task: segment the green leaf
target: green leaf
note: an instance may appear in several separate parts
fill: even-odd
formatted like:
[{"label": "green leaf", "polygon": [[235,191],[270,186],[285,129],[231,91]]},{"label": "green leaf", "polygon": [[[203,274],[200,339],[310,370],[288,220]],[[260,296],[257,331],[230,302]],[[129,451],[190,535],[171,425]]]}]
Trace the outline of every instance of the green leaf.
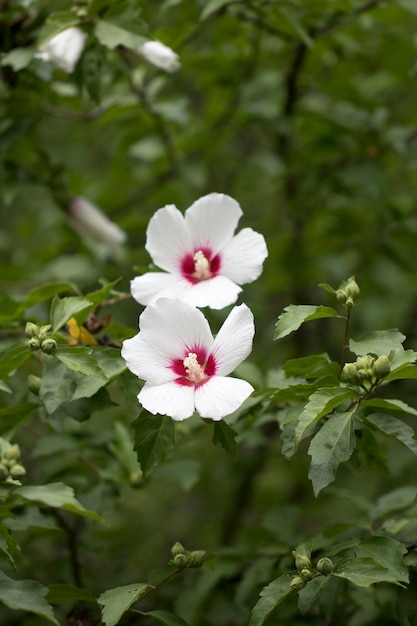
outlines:
[{"label": "green leaf", "polygon": [[321,490],[334,480],[335,474],[339,464],[348,460],[353,452],[355,445],[355,438],[353,426],[353,412],[347,412],[332,416],[322,427],[311,441],[308,452],[312,458],[308,476],[312,480],[314,493],[317,496]]},{"label": "green leaf", "polygon": [[113,49],[120,45],[122,45],[130,49],[135,49],[142,45],[147,39],[145,36],[136,34],[128,31],[116,25],[103,20],[99,20],[96,25],[95,30],[95,35],[101,44],[109,49]]},{"label": "green leaf", "polygon": [[285,308],[283,313],[279,316],[275,326],[274,340],[282,338],[288,335],[296,330],[305,322],[317,319],[335,317],[341,318],[333,308],[327,307],[321,305],[317,306],[311,305],[290,305]]},{"label": "green leaf", "polygon": [[[86,294],[86,298],[96,306],[103,304],[109,297],[112,293],[113,289],[116,284],[120,282],[121,278],[117,278],[117,279],[111,282],[105,283],[102,288],[93,292]],[[117,300],[119,296],[115,295],[115,300]],[[121,293],[120,296],[124,296]]]},{"label": "green leaf", "polygon": [[327,415],[346,400],[359,395],[353,389],[337,387],[321,388],[312,394],[309,399],[301,414],[295,431],[297,444],[301,440],[307,429],[323,417]]},{"label": "green leaf", "polygon": [[357,546],[355,551],[357,557],[367,557],[371,558],[379,565],[387,569],[394,583],[396,581],[409,583],[409,576],[408,569],[404,562],[403,557],[407,550],[403,544],[390,537],[374,536],[363,541]]},{"label": "green leaf", "polygon": [[361,404],[362,407],[373,407],[385,409],[388,411],[399,411],[416,416],[417,416],[417,410],[400,400],[394,399],[373,398],[363,401]]},{"label": "green leaf", "polygon": [[42,377],[39,395],[40,399],[43,403],[47,412],[51,414],[63,403],[71,400],[75,387],[75,373],[69,369],[65,364],[58,361],[52,356],[47,361],[45,369]]},{"label": "green leaf", "polygon": [[414,438],[414,431],[410,426],[398,419],[389,415],[383,414],[373,414],[366,417],[366,421],[376,427],[380,432],[389,437],[394,438],[401,442],[415,454],[417,455],[417,442]]},{"label": "green leaf", "polygon": [[23,307],[28,308],[38,303],[46,301],[62,293],[69,292],[73,292],[77,290],[74,284],[67,282],[59,282],[47,283],[41,286],[34,288],[28,292]]},{"label": "green leaf", "polygon": [[52,333],[54,333],[59,329],[72,317],[84,310],[91,307],[92,303],[84,297],[80,296],[73,296],[61,298],[57,296],[52,300],[51,307],[50,316],[52,329]]},{"label": "green leaf", "polygon": [[189,626],[185,620],[171,612],[163,610],[156,610],[154,611],[150,611],[142,614],[145,616],[149,616],[152,617],[159,622],[168,626]]},{"label": "green leaf", "polygon": [[174,445],[174,422],[170,417],[157,415],[155,416],[144,412],[134,421],[133,426],[135,433],[135,439],[134,448],[137,453],[137,457],[145,476],[153,466],[161,462],[166,456],[168,452]]},{"label": "green leaf", "polygon": [[354,558],[344,559],[336,563],[333,575],[343,579],[348,580],[357,586],[362,587],[367,587],[374,583],[387,582],[398,584],[396,580],[386,568],[380,565],[371,558],[365,557],[352,557]]},{"label": "green leaf", "polygon": [[17,72],[25,68],[29,65],[32,60],[34,52],[28,48],[14,48],[12,51],[4,55],[1,61],[1,66],[12,66],[13,71]]},{"label": "green leaf", "polygon": [[292,591],[290,584],[294,574],[284,574],[263,588],[260,594],[260,599],[253,608],[249,626],[261,626],[270,614],[287,596]]},{"label": "green leaf", "polygon": [[362,356],[368,354],[374,354],[378,356],[385,355],[389,355],[391,351],[402,348],[402,344],[406,338],[401,332],[396,329],[389,329],[387,330],[375,331],[366,335],[359,340],[350,339],[349,344],[350,349],[355,355]]},{"label": "green leaf", "polygon": [[299,609],[302,615],[307,613],[317,601],[321,595],[331,578],[330,576],[321,576],[308,581],[307,585],[299,592],[298,603]]},{"label": "green leaf", "polygon": [[70,11],[58,11],[50,14],[42,28],[40,37],[38,43],[40,44],[44,43],[62,31],[72,26],[75,26],[79,23],[79,19],[75,13]]},{"label": "green leaf", "polygon": [[306,557],[310,558],[311,557],[312,547],[312,543],[310,542],[303,542],[297,546],[292,552],[292,553],[295,559],[298,556]]},{"label": "green leaf", "polygon": [[98,599],[99,604],[103,605],[102,617],[105,626],[115,626],[119,621],[122,616],[150,587],[147,583],[138,583],[119,587],[109,590],[101,594]]},{"label": "green leaf", "polygon": [[331,365],[335,365],[338,368],[337,364],[332,363],[327,354],[321,354],[317,355],[313,355],[294,359],[290,359],[282,366],[285,372],[287,377],[300,376],[305,379],[316,378],[323,375],[323,369]]},{"label": "green leaf", "polygon": [[54,616],[52,608],[45,599],[48,589],[36,581],[28,580],[12,580],[1,572],[0,577],[0,602],[2,602],[11,609],[16,610],[21,610],[33,613],[41,617],[49,622],[59,626],[59,623]]},{"label": "green leaf", "polygon": [[236,0],[211,0],[208,2],[206,2],[200,16],[200,20],[204,20],[217,11],[223,8],[232,3],[236,3]]},{"label": "green leaf", "polygon": [[10,348],[0,356],[0,379],[6,380],[11,372],[17,368],[24,362],[28,359],[31,354],[31,351],[27,344],[21,345],[15,345]]},{"label": "green leaf", "polygon": [[27,486],[19,487],[13,492],[28,501],[40,503],[49,507],[63,509],[79,515],[85,516],[95,520],[100,521],[101,519],[99,515],[93,511],[85,509],[79,501],[75,498],[73,489],[63,483],[49,483],[51,484],[36,486]]},{"label": "green leaf", "polygon": [[106,377],[99,366],[91,348],[85,347],[71,347],[67,348],[57,348],[53,355],[68,367],[68,368],[85,376],[92,376],[107,380]]},{"label": "green leaf", "polygon": [[237,432],[231,427],[223,420],[218,421],[214,422],[213,439],[212,438],[213,444],[218,444],[235,459],[237,458],[237,454],[236,443]]},{"label": "green leaf", "polygon": [[0,436],[4,436],[7,435],[10,439],[27,420],[33,412],[35,410],[40,406],[35,403],[24,403],[24,404],[3,408],[0,409]]},{"label": "green leaf", "polygon": [[383,517],[396,511],[401,511],[410,507],[415,503],[417,496],[417,487],[407,485],[398,488],[379,497],[376,502],[374,508],[371,512],[372,519],[378,519]]},{"label": "green leaf", "polygon": [[46,598],[50,604],[57,604],[69,602],[75,602],[82,601],[96,603],[97,601],[94,595],[89,591],[73,585],[59,584],[50,584]]}]

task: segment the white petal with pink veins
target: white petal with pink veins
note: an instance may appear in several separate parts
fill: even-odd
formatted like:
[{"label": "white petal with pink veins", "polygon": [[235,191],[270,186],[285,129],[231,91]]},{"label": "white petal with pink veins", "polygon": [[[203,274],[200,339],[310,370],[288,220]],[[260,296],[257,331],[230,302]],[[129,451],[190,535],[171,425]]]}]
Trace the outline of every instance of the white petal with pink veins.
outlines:
[{"label": "white petal with pink veins", "polygon": [[224,376],[232,372],[250,353],[252,349],[252,344],[255,331],[253,315],[249,308],[244,304],[234,308],[229,315],[220,329],[215,339],[212,351],[217,366],[216,373],[220,376]]},{"label": "white petal with pink veins", "polygon": [[201,416],[205,418],[210,418],[217,421],[237,410],[253,391],[253,387],[247,381],[229,377],[214,376],[204,384],[196,388],[195,393],[195,403],[196,409]]},{"label": "white petal with pink veins", "polygon": [[154,384],[161,384],[175,380],[177,376],[171,368],[171,359],[164,354],[159,352],[145,342],[140,334],[124,341],[123,344],[121,354],[131,372],[140,378]]},{"label": "white petal with pink veins", "polygon": [[190,231],[194,247],[208,247],[215,253],[222,249],[225,244],[232,238],[237,226],[242,213],[240,206],[236,200],[224,194],[216,193],[212,193],[202,197],[193,203],[187,210],[185,214],[185,221]]},{"label": "white petal with pink veins", "polygon": [[138,395],[138,400],[146,410],[153,414],[167,415],[178,421],[191,417],[194,411],[194,387],[190,386],[181,386],[173,382],[155,386],[146,384]]},{"label": "white petal with pink veins", "polygon": [[245,228],[226,244],[221,254],[222,262],[222,273],[233,281],[239,284],[244,284],[256,280],[262,272],[263,267],[263,263],[268,255],[266,244],[263,236],[249,228]]},{"label": "white petal with pink veins", "polygon": [[172,358],[185,358],[189,350],[194,351],[195,346],[202,346],[209,352],[213,344],[213,339],[208,322],[201,311],[179,300],[169,299],[160,299],[153,305],[147,307],[140,317],[139,326],[143,339],[156,350]]},{"label": "white petal with pink veins", "polygon": [[182,213],[173,205],[169,205],[157,211],[150,220],[147,230],[147,238],[145,247],[151,256],[155,265],[166,271],[179,273],[181,268],[181,260],[184,254],[192,248],[191,238]]}]

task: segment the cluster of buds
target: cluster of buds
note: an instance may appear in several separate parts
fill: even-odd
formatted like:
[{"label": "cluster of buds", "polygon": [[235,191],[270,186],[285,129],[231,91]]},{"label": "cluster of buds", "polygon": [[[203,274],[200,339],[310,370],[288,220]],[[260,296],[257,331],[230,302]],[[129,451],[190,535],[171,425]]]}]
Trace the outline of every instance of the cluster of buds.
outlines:
[{"label": "cluster of buds", "polygon": [[359,287],[353,276],[346,281],[340,285],[336,292],[336,299],[348,309],[351,309],[355,305],[360,293]]},{"label": "cluster of buds", "polygon": [[346,363],[343,368],[343,376],[346,382],[356,385],[365,385],[368,383],[373,385],[387,376],[390,372],[390,363],[388,358],[385,354],[378,357],[369,354],[367,355],[358,357],[354,363]]},{"label": "cluster of buds", "polygon": [[292,589],[299,591],[305,587],[308,581],[318,576],[326,575],[327,576],[332,574],[334,567],[333,562],[328,557],[324,557],[318,560],[315,568],[313,568],[310,557],[304,555],[296,555],[295,559],[295,563],[298,573],[291,581],[290,585]]},{"label": "cluster of buds", "polygon": [[34,351],[40,350],[47,354],[52,354],[55,350],[57,346],[55,339],[49,335],[50,325],[45,325],[39,326],[31,322],[27,322],[25,329],[25,334],[28,339],[28,344],[31,350]]},{"label": "cluster of buds", "polygon": [[181,543],[177,542],[171,548],[172,559],[168,562],[179,571],[188,568],[198,568],[202,566],[206,558],[206,552],[202,550],[189,551],[184,548]]},{"label": "cluster of buds", "polygon": [[10,478],[14,479],[19,478],[25,475],[26,471],[20,462],[20,447],[16,444],[10,444],[4,449],[0,458],[0,480],[4,481]]}]

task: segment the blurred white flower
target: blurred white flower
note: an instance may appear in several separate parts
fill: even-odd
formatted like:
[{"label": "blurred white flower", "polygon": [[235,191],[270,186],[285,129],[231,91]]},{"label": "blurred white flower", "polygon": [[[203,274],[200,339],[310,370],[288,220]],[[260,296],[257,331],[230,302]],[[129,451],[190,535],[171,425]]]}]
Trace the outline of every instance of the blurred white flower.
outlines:
[{"label": "blurred white flower", "polygon": [[48,61],[68,73],[72,73],[84,49],[87,34],[78,27],[70,27],[57,34],[48,41],[40,46],[39,50],[35,56],[45,61]]},{"label": "blurred white flower", "polygon": [[161,42],[156,40],[154,41],[147,41],[135,51],[150,63],[157,67],[162,69],[170,73],[177,71],[180,67],[179,56],[170,48]]},{"label": "blurred white flower", "polygon": [[247,227],[234,236],[234,231],[243,212],[236,200],[226,195],[218,193],[212,193],[199,199],[185,212],[185,216],[172,204],[158,210],[150,220],[147,230],[146,248],[156,266],[160,267],[165,272],[150,272],[134,278],[131,282],[131,294],[138,302],[144,305],[152,304],[159,297],[178,298],[194,306],[220,309],[234,303],[242,289],[240,285],[254,281],[261,275],[263,263],[268,254],[264,236]]},{"label": "blurred white flower", "polygon": [[195,409],[203,418],[210,418],[217,421],[236,410],[253,391],[253,387],[246,381],[227,376],[251,353],[254,330],[253,314],[244,303],[232,310],[214,339],[203,312],[179,300],[161,299],[144,310],[139,319],[139,334],[123,342],[122,355],[129,369],[146,383],[138,395],[139,403],[152,414],[168,415],[175,420],[182,420],[191,416]]},{"label": "blurred white flower", "polygon": [[71,201],[68,207],[67,214],[70,224],[80,235],[97,243],[102,244],[109,248],[113,248],[123,243],[126,239],[127,235],[120,227],[113,222],[100,210],[83,197],[77,197]]}]

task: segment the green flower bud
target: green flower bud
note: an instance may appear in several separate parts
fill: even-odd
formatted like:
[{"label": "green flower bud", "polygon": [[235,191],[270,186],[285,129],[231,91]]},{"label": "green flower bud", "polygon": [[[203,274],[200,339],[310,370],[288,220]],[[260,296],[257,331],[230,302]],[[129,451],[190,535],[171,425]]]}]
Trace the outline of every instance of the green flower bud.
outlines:
[{"label": "green flower bud", "polygon": [[325,557],[320,559],[317,563],[317,571],[322,574],[325,575],[329,575],[333,573],[334,567],[333,562],[327,557]]},{"label": "green flower bud", "polygon": [[31,322],[27,322],[25,328],[25,334],[28,339],[31,339],[38,336],[39,329],[37,325]]},{"label": "green flower bud", "polygon": [[7,467],[2,463],[0,461],[0,480],[5,480],[9,475],[9,471]]},{"label": "green flower bud", "polygon": [[358,370],[362,369],[365,370],[371,366],[373,362],[374,361],[370,358],[370,354],[365,356],[361,356],[357,358],[355,363]]},{"label": "green flower bud", "polygon": [[29,348],[33,351],[37,351],[41,346],[39,339],[36,337],[31,337],[33,338],[29,339],[28,344]]},{"label": "green flower bud", "polygon": [[29,390],[36,395],[40,395],[39,394],[41,383],[41,378],[38,377],[34,375],[30,374],[28,377],[27,382]]},{"label": "green flower bud", "polygon": [[41,342],[47,339],[48,337],[48,331],[50,331],[51,327],[48,323],[47,325],[40,326],[38,333],[38,337]]},{"label": "green flower bud", "polygon": [[191,568],[197,568],[201,567],[204,563],[205,558],[207,553],[203,550],[196,550],[198,551],[193,551],[189,553],[189,554],[186,558],[186,567]]},{"label": "green flower bud", "polygon": [[26,470],[23,466],[19,464],[14,464],[10,469],[10,475],[15,478],[17,478],[25,475],[26,474]]},{"label": "green flower bud", "polygon": [[300,571],[300,573],[301,577],[305,580],[307,581],[312,579],[313,577],[313,572],[309,569],[305,568]]},{"label": "green flower bud", "polygon": [[181,543],[177,542],[172,546],[171,550],[172,556],[175,557],[178,555],[184,555],[185,553],[185,549],[182,545]]},{"label": "green flower bud", "polygon": [[355,384],[359,382],[358,374],[357,369],[354,363],[346,363],[343,368],[342,372],[344,379],[348,382]]},{"label": "green flower bud", "polygon": [[46,339],[42,341],[41,348],[42,351],[47,354],[52,354],[55,352],[57,345],[56,341],[52,338],[46,338]]},{"label": "green flower bud", "polygon": [[354,279],[350,279],[345,288],[345,293],[347,294],[348,298],[351,298],[353,302],[359,297],[360,293],[360,291],[359,287],[357,283]]},{"label": "green flower bud", "polygon": [[342,289],[338,289],[336,292],[336,299],[343,304],[346,302],[347,296],[346,292]]},{"label": "green flower bud", "polygon": [[177,554],[170,563],[175,566],[178,570],[181,570],[187,567],[187,557],[183,554]]},{"label": "green flower bud", "polygon": [[301,576],[295,576],[291,581],[289,586],[293,589],[298,591],[302,589],[306,586],[306,582],[305,581]]},{"label": "green flower bud", "polygon": [[387,376],[390,372],[390,363],[388,357],[384,355],[380,355],[375,361],[373,365],[374,372],[377,379],[381,379]]},{"label": "green flower bud", "polygon": [[15,462],[20,459],[20,448],[18,444],[11,444],[5,451],[3,455],[3,459],[12,460]]},{"label": "green flower bud", "polygon": [[298,570],[301,570],[305,568],[310,569],[312,564],[310,558],[306,556],[302,555],[297,555],[295,558],[295,565]]}]

